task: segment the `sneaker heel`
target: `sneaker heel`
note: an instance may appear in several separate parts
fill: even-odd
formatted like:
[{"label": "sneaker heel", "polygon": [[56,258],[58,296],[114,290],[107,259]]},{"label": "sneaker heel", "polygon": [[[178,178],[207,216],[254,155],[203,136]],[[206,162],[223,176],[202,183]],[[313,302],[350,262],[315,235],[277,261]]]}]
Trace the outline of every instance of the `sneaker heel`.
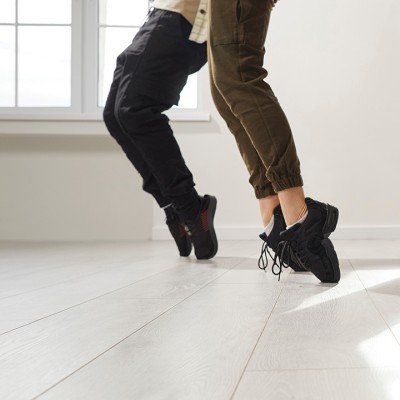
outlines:
[{"label": "sneaker heel", "polygon": [[339,215],[339,212],[337,208],[328,204],[326,206],[327,215],[325,223],[323,227],[323,230],[324,238],[328,238],[332,232],[336,229],[337,224]]},{"label": "sneaker heel", "polygon": [[327,283],[338,283],[341,276],[339,266],[339,261],[336,252],[332,243],[330,239],[323,239],[321,243],[325,250],[326,255],[329,263],[330,269],[330,274],[326,276],[322,277],[321,281]]}]

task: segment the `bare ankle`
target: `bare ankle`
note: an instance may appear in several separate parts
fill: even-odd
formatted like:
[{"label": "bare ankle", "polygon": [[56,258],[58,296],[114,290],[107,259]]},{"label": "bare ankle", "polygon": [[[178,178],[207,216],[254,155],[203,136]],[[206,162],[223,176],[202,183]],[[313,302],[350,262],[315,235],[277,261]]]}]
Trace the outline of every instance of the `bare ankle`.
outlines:
[{"label": "bare ankle", "polygon": [[306,214],[307,210],[307,206],[305,200],[304,192],[302,187],[296,187],[294,188],[290,188],[279,192],[278,194],[282,209],[286,225],[293,225]]},{"label": "bare ankle", "polygon": [[261,217],[263,224],[263,226],[265,226],[270,222],[273,215],[274,210],[279,204],[279,199],[277,195],[271,195],[273,196],[268,196],[261,199],[259,199],[259,205]]}]

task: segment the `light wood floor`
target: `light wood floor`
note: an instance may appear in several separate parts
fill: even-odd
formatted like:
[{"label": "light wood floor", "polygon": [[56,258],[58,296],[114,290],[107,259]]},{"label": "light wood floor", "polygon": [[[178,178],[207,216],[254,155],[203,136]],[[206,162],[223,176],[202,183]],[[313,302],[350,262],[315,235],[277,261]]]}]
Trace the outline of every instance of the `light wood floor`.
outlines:
[{"label": "light wood floor", "polygon": [[179,258],[172,242],[37,244],[0,244],[0,400],[86,400],[189,399],[348,400],[371,400],[400,399],[400,241],[335,241],[341,263],[342,279],[338,285],[322,284],[309,273],[295,273],[285,270],[279,283],[269,270],[266,274],[256,268],[261,242],[231,242],[221,242],[219,254],[211,262]]}]

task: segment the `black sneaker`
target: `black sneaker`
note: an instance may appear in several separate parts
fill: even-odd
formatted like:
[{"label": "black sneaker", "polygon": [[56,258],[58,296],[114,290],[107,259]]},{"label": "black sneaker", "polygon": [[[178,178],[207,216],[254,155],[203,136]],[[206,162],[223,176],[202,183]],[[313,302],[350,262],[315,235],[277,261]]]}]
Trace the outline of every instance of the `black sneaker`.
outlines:
[{"label": "black sneaker", "polygon": [[195,252],[197,259],[210,259],[216,255],[218,248],[218,243],[213,223],[217,201],[215,197],[210,195],[201,196],[201,207],[198,216],[193,220],[189,221],[185,221],[186,230],[194,246]]},{"label": "black sneaker", "polygon": [[190,255],[192,248],[192,244],[190,239],[187,233],[184,225],[179,219],[178,215],[174,212],[170,212],[167,218],[166,223],[172,236],[175,241],[176,245],[177,245],[180,256],[184,257],[188,257]]},{"label": "black sneaker", "polygon": [[338,259],[333,245],[328,237],[336,228],[339,213],[338,209],[330,205],[306,198],[306,202],[308,210],[308,214],[304,222],[297,224],[281,233],[281,242],[278,251],[281,255],[281,261],[284,260],[283,254],[288,253],[290,258],[296,259],[297,264],[302,266],[306,270],[310,270],[321,282],[330,283],[337,283],[340,279],[340,272]]},{"label": "black sneaker", "polygon": [[[281,208],[279,205],[274,209],[274,225],[272,230],[268,236],[264,232],[258,236],[263,240],[261,254],[258,263],[259,268],[265,270],[268,265],[268,254],[273,262],[272,271],[276,276],[280,274],[274,271],[277,264],[276,259],[278,255],[278,247],[281,240],[280,233],[286,229],[286,225]],[[297,263],[295,259],[290,259],[285,252],[285,259],[282,261],[296,272],[303,271],[304,273],[304,268]],[[274,253],[273,257],[269,250],[270,248]]]}]

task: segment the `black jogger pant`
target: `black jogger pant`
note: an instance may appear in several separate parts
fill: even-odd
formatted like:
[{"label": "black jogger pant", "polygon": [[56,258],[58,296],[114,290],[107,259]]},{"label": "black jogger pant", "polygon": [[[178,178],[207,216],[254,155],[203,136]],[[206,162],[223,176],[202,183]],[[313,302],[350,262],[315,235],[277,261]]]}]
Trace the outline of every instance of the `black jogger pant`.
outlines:
[{"label": "black jogger pant", "polygon": [[110,133],[120,145],[130,161],[143,178],[143,189],[154,197],[160,207],[173,203],[183,218],[190,218],[190,204],[198,199],[194,186],[193,176],[186,165],[170,126],[168,118],[163,112],[178,104],[180,95],[189,75],[198,71],[207,61],[206,43],[200,44],[188,40],[192,26],[184,17],[177,13],[154,8],[149,14],[148,18],[131,43],[118,57],[114,77],[106,103],[103,116],[106,125]]}]

